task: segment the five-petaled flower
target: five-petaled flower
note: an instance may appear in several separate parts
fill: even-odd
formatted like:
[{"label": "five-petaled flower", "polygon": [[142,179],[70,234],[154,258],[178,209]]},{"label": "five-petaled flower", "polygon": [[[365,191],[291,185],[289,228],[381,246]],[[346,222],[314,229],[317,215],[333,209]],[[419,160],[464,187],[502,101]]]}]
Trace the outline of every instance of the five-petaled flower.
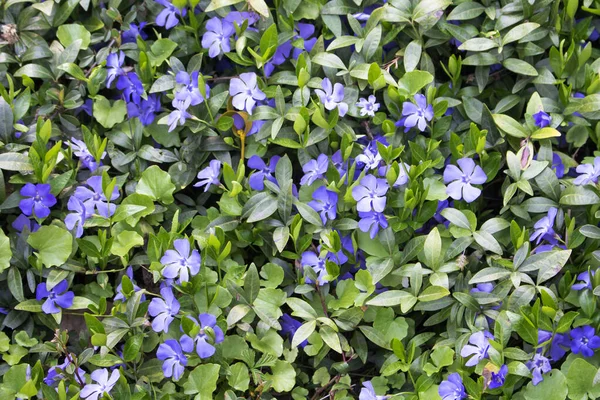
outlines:
[{"label": "five-petaled flower", "polygon": [[457,160],[459,167],[450,164],[445,169],[443,175],[444,181],[447,185],[446,193],[455,200],[464,199],[468,204],[477,199],[481,193],[481,189],[474,187],[473,184],[482,184],[486,182],[487,176],[481,167],[475,164],[473,160],[465,157]]},{"label": "five-petaled flower", "polygon": [[360,116],[375,116],[375,112],[379,111],[380,105],[377,101],[376,97],[374,95],[370,95],[367,99],[361,97],[356,105],[360,110]]},{"label": "five-petaled flower", "polygon": [[585,357],[593,357],[595,349],[600,348],[600,337],[595,334],[595,329],[589,325],[573,328],[570,332],[571,340],[570,347],[571,345],[571,351],[576,354],[581,354]]},{"label": "five-petaled flower", "polygon": [[188,360],[183,351],[188,352],[188,353],[193,351],[193,342],[190,337],[184,336],[181,341],[181,345],[176,339],[169,339],[159,345],[156,355],[159,360],[163,360],[162,370],[166,378],[172,377],[176,382],[180,379],[184,372],[187,365]]},{"label": "five-petaled flower", "polygon": [[542,110],[540,110],[540,111],[533,115],[534,122],[537,127],[542,128],[549,126],[551,124],[552,120],[551,116]]},{"label": "five-petaled flower", "polygon": [[219,185],[219,177],[222,163],[218,160],[211,160],[208,167],[205,168],[198,173],[197,177],[200,181],[193,185],[196,187],[204,187],[204,192],[208,191],[211,185]]},{"label": "five-petaled flower", "polygon": [[324,225],[326,224],[328,220],[334,220],[336,217],[336,211],[338,200],[338,196],[335,192],[328,190],[323,185],[314,191],[312,197],[314,199],[307,204],[319,213],[321,218]]},{"label": "five-petaled flower", "polygon": [[[82,167],[86,168],[93,172],[101,165],[101,162],[97,162],[95,158],[88,149],[86,144],[82,141],[75,138],[71,138],[71,143],[68,143],[73,151],[75,156],[78,157],[81,162]],[[105,158],[106,152],[102,152],[101,159]]]},{"label": "five-petaled flower", "polygon": [[21,188],[20,193],[24,198],[19,203],[19,207],[23,213],[27,216],[33,215],[37,218],[46,218],[50,213],[50,207],[54,206],[57,202],[56,198],[51,192],[51,186],[48,184],[37,184],[27,183]]},{"label": "five-petaled flower", "polygon": [[488,352],[490,345],[487,337],[489,333],[481,331],[471,334],[469,339],[469,343],[462,348],[460,353],[461,357],[465,358],[473,355],[465,364],[467,367],[476,365],[481,360],[488,357]]},{"label": "five-petaled flower", "polygon": [[371,381],[364,381],[359,396],[359,400],[384,400],[388,398],[388,396],[384,395],[377,395]]},{"label": "five-petaled flower", "polygon": [[257,75],[253,72],[241,73],[239,78],[232,78],[230,82],[229,93],[232,98],[232,105],[238,110],[245,111],[251,114],[257,102],[265,99],[266,97],[265,93],[261,91],[258,87]]},{"label": "five-petaled flower", "polygon": [[252,168],[256,170],[249,178],[249,183],[250,187],[254,190],[262,191],[264,188],[264,179],[271,181],[269,182],[277,183],[274,175],[277,164],[281,156],[273,156],[270,160],[268,166],[258,155],[253,155],[248,161],[248,167]]},{"label": "five-petaled flower", "polygon": [[[326,263],[327,257],[323,258],[319,257],[315,252],[311,251],[305,251],[301,257],[301,263],[302,267],[309,267],[316,273],[317,277],[317,281],[318,285],[323,285],[329,281],[326,278],[328,274],[326,268]],[[315,283],[311,278],[307,277],[306,280],[307,283]]]},{"label": "five-petaled flower", "polygon": [[163,287],[160,291],[162,298],[154,297],[148,307],[148,313],[154,318],[152,322],[152,327],[155,332],[167,332],[171,323],[179,312],[180,308],[180,304],[175,297],[171,288],[169,287]]},{"label": "five-petaled flower", "polygon": [[543,374],[548,373],[552,368],[549,359],[541,354],[537,353],[534,356],[533,360],[528,361],[526,364],[527,368],[532,372],[533,377],[532,382],[534,386],[540,383],[543,379]]},{"label": "five-petaled flower", "polygon": [[328,168],[329,162],[328,156],[324,154],[320,154],[316,160],[312,159],[301,167],[303,168],[304,176],[301,178],[300,185],[310,185],[318,179],[322,179]]},{"label": "five-petaled flower", "polygon": [[231,36],[235,33],[235,27],[230,23],[217,17],[213,17],[208,20],[206,24],[206,30],[202,38],[202,47],[209,50],[208,53],[209,57],[214,58],[218,56],[231,51],[230,40]]},{"label": "five-petaled flower", "polygon": [[122,67],[124,62],[125,54],[121,51],[109,54],[106,60],[107,73],[106,84],[109,88],[114,79],[124,74]]},{"label": "five-petaled flower", "polygon": [[438,388],[438,393],[442,400],[461,400],[466,398],[467,394],[465,390],[461,376],[457,373],[452,373],[448,375],[447,379],[440,384]]},{"label": "five-petaled flower", "polygon": [[84,186],[77,187],[75,191],[74,196],[85,204],[87,214],[93,214],[95,209],[100,216],[107,218],[111,217],[114,213],[116,209],[116,205],[109,202],[116,200],[119,196],[119,192],[118,187],[114,187],[109,201],[107,199],[103,191],[102,182],[102,176],[92,176],[85,182],[92,190]]},{"label": "five-petaled flower", "polygon": [[109,371],[105,368],[101,369],[98,369],[92,372],[91,375],[92,380],[96,382],[96,384],[86,384],[80,392],[80,397],[89,400],[97,400],[102,397],[106,392],[108,395],[120,378],[120,372],[116,369],[109,375]]},{"label": "five-petaled flower", "polygon": [[68,281],[63,280],[50,289],[47,288],[47,284],[44,282],[38,284],[36,290],[36,300],[40,301],[47,297],[47,300],[42,305],[42,311],[47,314],[54,314],[59,313],[61,308],[68,308],[73,305],[74,295],[73,291],[68,291]]},{"label": "five-petaled flower", "polygon": [[366,233],[370,233],[370,238],[373,239],[377,236],[380,228],[386,229],[388,227],[388,223],[386,218],[383,213],[374,211],[363,212],[359,211],[358,214],[361,220],[358,222],[358,226],[361,231]]},{"label": "five-petaled flower", "polygon": [[[190,338],[195,342],[197,355],[202,359],[209,358],[215,353],[216,349],[214,345],[223,342],[224,338],[224,334],[220,327],[217,325],[215,316],[208,313],[204,313],[199,315],[198,321],[199,320],[200,330],[195,338]],[[180,341],[188,340],[189,336],[184,335]],[[185,317],[192,320],[197,324],[199,323],[193,317]],[[210,329],[214,335],[209,336],[207,332]]]},{"label": "five-petaled flower", "polygon": [[543,239],[550,240],[554,240],[555,234],[553,227],[556,216],[558,210],[554,207],[549,207],[548,214],[536,222],[534,226],[535,231],[531,235],[529,241],[535,241],[538,245]]},{"label": "five-petaled flower", "polygon": [[69,211],[74,211],[67,215],[64,220],[65,225],[69,230],[73,230],[77,225],[76,233],[75,237],[80,238],[83,234],[84,230],[83,226],[87,218],[91,216],[87,212],[85,204],[79,199],[75,196],[70,196],[67,207]]},{"label": "five-petaled flower", "polygon": [[590,273],[589,271],[585,271],[578,274],[577,279],[580,283],[573,284],[572,287],[573,290],[580,290],[587,289],[591,290],[592,288],[591,278],[595,275],[595,271],[593,269],[591,272],[591,276],[590,278]]},{"label": "five-petaled flower", "polygon": [[414,97],[416,104],[408,101],[403,103],[402,113],[403,117],[397,125],[405,127],[405,132],[408,132],[411,128],[416,126],[422,132],[427,128],[427,122],[432,120],[434,115],[433,108],[431,104],[428,105],[425,96],[421,94],[416,94]]},{"label": "five-petaled flower", "polygon": [[362,178],[359,184],[352,189],[352,196],[357,202],[357,210],[360,212],[368,212],[370,211],[383,212],[386,205],[386,194],[389,188],[388,182],[384,179],[379,179],[372,175],[367,175]]},{"label": "five-petaled flower", "polygon": [[595,157],[593,163],[594,164],[581,164],[577,166],[576,171],[579,175],[573,182],[574,185],[585,185],[593,183],[597,183],[598,179],[600,176],[600,157]]},{"label": "five-petaled flower", "polygon": [[342,84],[338,83],[332,84],[328,78],[324,78],[322,81],[322,86],[323,90],[319,89],[315,89],[315,92],[319,98],[321,103],[326,109],[330,111],[338,107],[339,116],[342,117],[347,113],[348,109],[348,103],[343,102],[344,98],[344,88]]},{"label": "five-petaled flower", "polygon": [[503,386],[505,382],[507,374],[508,374],[508,369],[507,365],[502,365],[498,372],[491,371],[491,374],[489,378],[488,387],[491,389],[495,389]]},{"label": "five-petaled flower", "polygon": [[187,13],[187,9],[185,8],[180,9],[174,5],[168,0],[154,0],[158,3],[165,7],[156,17],[156,23],[158,26],[162,26],[169,30],[176,26],[179,22],[178,16],[185,17]]},{"label": "five-petaled flower", "polygon": [[165,266],[162,271],[163,278],[174,279],[178,277],[180,282],[189,282],[190,276],[194,276],[199,273],[201,260],[200,253],[195,249],[192,250],[188,239],[176,239],[174,242],[174,246],[175,250],[170,249],[166,251],[160,261]]}]

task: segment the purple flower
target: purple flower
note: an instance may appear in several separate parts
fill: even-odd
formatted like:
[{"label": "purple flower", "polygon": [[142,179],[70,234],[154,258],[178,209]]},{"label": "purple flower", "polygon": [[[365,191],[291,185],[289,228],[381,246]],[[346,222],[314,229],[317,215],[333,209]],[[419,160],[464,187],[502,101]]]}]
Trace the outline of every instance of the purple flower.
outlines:
[{"label": "purple flower", "polygon": [[388,182],[384,179],[379,179],[372,175],[367,175],[362,178],[359,185],[355,186],[352,190],[352,195],[355,201],[357,201],[357,210],[360,212],[368,212],[370,211],[383,212],[386,205],[386,194],[389,188]]},{"label": "purple flower", "polygon": [[119,77],[117,81],[116,88],[123,91],[124,98],[128,103],[133,102],[140,105],[141,97],[144,93],[144,89],[142,84],[137,74],[133,71]]},{"label": "purple flower", "polygon": [[460,169],[454,165],[449,165],[444,169],[443,178],[446,184],[450,183],[447,187],[446,192],[449,196],[456,200],[464,199],[467,203],[471,203],[481,195],[481,189],[473,187],[472,184],[482,184],[486,182],[487,176],[481,167],[475,164],[473,160],[467,157],[457,160]]},{"label": "purple flower", "polygon": [[107,70],[106,86],[109,87],[115,78],[118,76],[124,75],[123,69],[121,68],[124,62],[125,54],[121,51],[115,52],[108,55],[106,62]]},{"label": "purple flower", "polygon": [[592,357],[594,354],[594,350],[600,347],[600,337],[596,336],[594,328],[589,325],[584,326],[572,329],[570,333],[571,339],[570,347],[573,353],[577,354],[581,353],[585,357]]},{"label": "purple flower", "polygon": [[384,400],[388,398],[388,396],[382,395],[384,396],[380,396],[376,395],[376,393],[371,381],[366,381],[362,383],[363,387],[360,392],[359,396],[359,400]]},{"label": "purple flower", "polygon": [[[95,158],[89,151],[86,144],[82,141],[75,138],[71,138],[71,143],[69,143],[70,146],[74,152],[74,153],[79,159],[83,167],[93,172],[102,164],[97,162]],[[103,152],[101,159],[105,157],[106,153],[107,152]]]},{"label": "purple flower", "polygon": [[[54,387],[59,384],[60,381],[64,381],[66,378],[63,372],[65,372],[66,368],[71,364],[68,358],[65,358],[64,362],[55,366],[50,367],[46,376],[43,380],[45,384],[49,386]],[[79,367],[76,374],[82,377],[85,375],[85,371]]]},{"label": "purple flower", "polygon": [[494,288],[494,284],[490,282],[488,283],[480,283],[476,285],[476,287],[471,289],[470,292],[473,293],[490,293],[492,292]]},{"label": "purple flower", "polygon": [[193,186],[196,187],[205,187],[204,192],[208,191],[209,187],[212,185],[220,185],[219,178],[221,167],[221,162],[218,160],[211,160],[208,167],[205,168],[198,173],[197,178],[201,180]]},{"label": "purple flower", "polygon": [[[131,282],[133,286],[134,292],[138,292],[142,289],[135,283],[133,273],[133,269],[130,265],[126,270],[125,274],[129,279]],[[114,301],[125,301],[126,298],[122,288],[122,281],[118,285],[116,289],[116,296],[114,297]],[[141,295],[141,301],[145,301],[145,295]]]},{"label": "purple flower", "polygon": [[[199,92],[198,82],[199,72],[195,71],[190,74],[184,71],[179,71],[176,76],[176,82],[179,84],[184,85],[182,89],[177,93],[181,93],[180,98],[184,96],[190,96],[190,105],[195,106],[201,104],[205,100],[200,91]],[[205,84],[206,97],[208,100],[210,92],[210,88],[208,84]]]},{"label": "purple flower", "polygon": [[[289,315],[284,313],[280,319],[280,323],[282,328],[279,332],[283,335],[287,335],[287,336],[291,341],[296,332],[302,325],[302,323],[293,318]],[[303,348],[308,344],[308,340],[304,340],[299,346]]]},{"label": "purple flower", "polygon": [[249,177],[249,183],[250,187],[254,190],[262,191],[264,188],[264,180],[266,179],[274,183],[278,183],[273,175],[275,172],[276,166],[281,156],[273,156],[270,160],[268,166],[258,155],[253,155],[248,161],[248,167],[257,170]]},{"label": "purple flower", "polygon": [[[295,35],[292,40],[290,40],[277,47],[274,55],[265,65],[265,74],[268,78],[274,70],[275,66],[283,64],[290,56],[291,53],[294,59],[297,59],[303,50],[302,48],[296,47],[302,38],[304,51],[310,52],[316,42],[317,38],[311,38],[315,30],[314,25],[305,23],[297,23],[297,30],[294,31]],[[295,46],[291,44],[293,39],[295,42]]]},{"label": "purple flower", "polygon": [[[538,332],[538,345],[546,342],[552,339],[550,350],[550,359],[554,361],[560,360],[566,353],[565,347],[569,348],[571,345],[570,339],[568,338],[566,334],[562,334],[556,333],[553,338],[552,332],[547,331],[539,329]],[[538,351],[542,351],[539,348]]]},{"label": "purple flower", "polygon": [[178,16],[185,17],[187,13],[187,8],[180,9],[175,6],[167,0],[154,0],[158,3],[165,7],[156,17],[156,23],[158,26],[162,26],[169,30],[176,26],[179,22]]},{"label": "purple flower", "polygon": [[220,19],[217,17],[213,17],[206,22],[206,31],[202,38],[202,47],[209,50],[208,54],[210,58],[214,58],[218,56],[231,51],[230,42],[230,38],[235,32],[235,27],[230,23]]},{"label": "purple flower", "polygon": [[[301,263],[302,267],[310,267],[317,275],[317,281],[318,285],[323,285],[329,281],[325,277],[327,276],[326,265],[326,258],[321,258],[316,254],[312,251],[305,251],[301,257]],[[306,283],[315,283],[312,279],[306,277]]]},{"label": "purple flower", "polygon": [[[107,218],[111,217],[115,213],[116,205],[109,202],[105,197],[102,186],[102,176],[91,176],[85,183],[93,189],[93,191],[84,186],[79,186],[75,191],[74,196],[83,202],[87,210],[87,214],[93,214],[95,209],[100,216]],[[110,201],[116,200],[119,196],[118,188],[115,185]]]},{"label": "purple flower", "polygon": [[129,118],[133,118],[138,117],[143,126],[148,126],[154,121],[156,113],[161,111],[161,101],[160,94],[150,94],[147,99],[142,99],[139,105],[135,103],[127,103],[127,110]]},{"label": "purple flower", "polygon": [[176,382],[180,379],[184,372],[187,364],[187,358],[183,353],[183,351],[189,352],[193,351],[193,342],[189,337],[185,337],[185,341],[182,337],[182,341],[181,345],[176,339],[169,339],[160,345],[156,354],[158,359],[163,361],[162,369],[165,377],[168,378],[172,377]]},{"label": "purple flower", "polygon": [[508,368],[506,365],[502,365],[502,366],[498,372],[491,372],[491,375],[488,386],[491,389],[495,389],[500,387],[504,385],[506,377],[508,373]]},{"label": "purple flower", "polygon": [[174,318],[178,313],[180,309],[180,304],[175,297],[170,287],[163,287],[160,291],[162,298],[154,297],[148,307],[148,313],[154,318],[152,322],[152,327],[155,332],[168,332],[169,327]]},{"label": "purple flower", "polygon": [[324,154],[318,156],[317,160],[311,159],[310,161],[303,165],[302,170],[303,168],[304,175],[301,179],[300,184],[302,186],[306,185],[310,185],[318,179],[322,179],[327,171],[329,163],[328,156]]},{"label": "purple flower", "polygon": [[383,159],[379,153],[377,145],[377,141],[373,140],[364,148],[363,153],[357,156],[355,160],[358,163],[362,165],[369,170],[373,169],[378,168],[380,164]]},{"label": "purple flower", "polygon": [[545,216],[536,222],[534,226],[535,231],[531,235],[529,240],[534,242],[534,239],[538,245],[543,239],[554,239],[555,233],[553,229],[554,222],[557,214],[557,208],[553,207],[550,207],[547,216]]},{"label": "purple flower", "polygon": [[74,297],[74,293],[72,291],[68,291],[68,281],[63,280],[49,290],[47,288],[46,283],[38,283],[36,290],[36,300],[40,301],[45,298],[47,299],[42,306],[42,311],[46,314],[52,314],[59,313],[61,308],[68,308],[72,306]]},{"label": "purple flower", "polygon": [[323,90],[319,89],[316,89],[315,92],[319,98],[321,103],[326,109],[330,111],[338,107],[339,115],[341,118],[347,113],[348,109],[348,103],[343,102],[344,98],[344,88],[342,84],[336,83],[332,86],[331,81],[327,78],[322,79],[322,86]]},{"label": "purple flower", "polygon": [[383,213],[374,211],[362,212],[359,211],[358,214],[361,219],[358,223],[359,229],[363,232],[370,232],[370,238],[373,239],[376,237],[380,228],[386,229],[388,227],[388,223]]},{"label": "purple flower", "polygon": [[178,239],[174,241],[174,246],[175,250],[170,249],[166,251],[160,261],[165,266],[162,271],[162,274],[164,278],[174,279],[178,277],[180,282],[188,282],[190,275],[194,276],[199,273],[200,268],[201,258],[199,252],[195,249],[192,250],[188,239]]},{"label": "purple flower", "polygon": [[537,127],[542,128],[549,126],[551,124],[552,120],[551,116],[542,110],[540,110],[540,111],[533,115],[534,122]]},{"label": "purple flower", "polygon": [[175,109],[169,114],[167,123],[169,126],[169,132],[173,131],[178,125],[184,125],[186,120],[193,116],[187,112],[192,100],[185,92],[176,92],[174,100],[173,98],[172,104]]},{"label": "purple flower", "polygon": [[[577,280],[581,283],[573,284],[571,289],[575,290],[592,289],[592,285],[591,281],[590,272],[586,271],[581,273],[577,276]],[[591,271],[592,278],[595,274],[595,271]]]},{"label": "purple flower", "polygon": [[565,167],[560,156],[556,153],[553,153],[552,163],[551,167],[555,172],[556,176],[560,179],[564,176]]},{"label": "purple flower", "polygon": [[31,233],[36,232],[40,226],[37,222],[33,221],[23,214],[21,214],[12,222],[12,227],[19,232],[23,232],[24,229],[27,228],[27,231]]},{"label": "purple flower", "polygon": [[121,43],[135,43],[137,39],[137,36],[141,36],[141,40],[147,40],[148,36],[143,30],[147,23],[142,21],[139,25],[132,23],[129,24],[129,29],[122,32],[121,39]]},{"label": "purple flower", "polygon": [[461,400],[467,397],[461,376],[457,373],[451,373],[446,380],[441,383],[438,388],[438,393],[442,400]]},{"label": "purple flower", "polygon": [[348,165],[348,161],[343,161],[343,156],[341,150],[338,150],[331,156],[331,160],[334,166],[338,172],[340,176],[340,177],[347,173]]},{"label": "purple flower", "polygon": [[576,185],[584,185],[592,183],[597,183],[598,179],[600,175],[600,157],[595,157],[593,164],[581,164],[576,168],[576,172],[580,174],[573,182]]},{"label": "purple flower", "polygon": [[377,98],[373,95],[369,95],[368,99],[360,98],[359,102],[356,104],[359,109],[360,107],[360,115],[363,116],[368,115],[373,117],[380,107],[380,104],[376,102]]},{"label": "purple flower", "polygon": [[534,356],[533,360],[527,362],[526,364],[527,368],[531,370],[533,377],[532,382],[534,386],[540,383],[543,379],[543,374],[548,373],[552,368],[549,359],[542,355],[537,352]]},{"label": "purple flower", "polygon": [[481,360],[488,357],[488,352],[490,345],[486,336],[486,332],[481,331],[474,333],[470,336],[469,341],[470,344],[464,346],[461,351],[461,357],[465,358],[474,355],[464,365],[468,367],[476,365]]},{"label": "purple flower", "polygon": [[97,400],[102,397],[104,393],[110,393],[120,377],[120,373],[119,370],[113,370],[109,378],[109,371],[105,368],[96,370],[91,373],[91,377],[93,381],[98,382],[95,384],[86,384],[79,394],[81,398],[89,400]]},{"label": "purple flower", "polygon": [[74,212],[69,214],[65,217],[64,222],[66,226],[69,230],[73,230],[76,224],[77,226],[76,234],[75,237],[80,238],[83,234],[84,230],[83,226],[85,222],[88,217],[86,208],[83,202],[75,196],[71,196],[68,202],[67,209]]},{"label": "purple flower", "polygon": [[245,21],[248,21],[248,25],[249,27],[255,24],[260,18],[257,13],[253,12],[248,12],[231,11],[227,15],[223,20],[233,25],[234,23],[241,27]]},{"label": "purple flower", "polygon": [[257,101],[265,100],[266,96],[258,87],[257,76],[254,72],[249,72],[240,74],[239,78],[232,78],[230,82],[229,94],[232,96],[232,105],[239,110],[246,111],[251,115]]},{"label": "purple flower", "polygon": [[414,97],[416,104],[409,102],[404,102],[402,112],[403,117],[399,122],[400,126],[405,126],[405,132],[407,132],[413,127],[417,126],[422,133],[427,127],[427,122],[432,120],[434,115],[432,105],[427,104],[425,96],[421,94],[416,94]]},{"label": "purple flower", "polygon": [[57,202],[55,196],[51,194],[51,186],[48,184],[36,184],[28,183],[20,189],[21,196],[26,197],[19,202],[19,207],[23,213],[27,216],[33,215],[37,218],[46,218],[50,213],[50,207],[54,206]]},{"label": "purple flower", "polygon": [[338,201],[338,197],[337,193],[327,190],[325,186],[321,186],[314,191],[312,197],[314,199],[307,204],[320,214],[322,221],[325,226],[328,220],[335,220],[336,216],[336,210]]},{"label": "purple flower", "polygon": [[[220,327],[216,325],[216,317],[211,314],[205,313],[199,315],[200,327],[200,331],[193,341],[196,345],[196,352],[201,359],[209,358],[215,353],[216,349],[209,341],[209,336],[206,332],[206,328],[210,328],[214,334],[214,344],[218,344],[224,341],[224,334]],[[188,340],[189,336],[184,335],[180,341]],[[194,318],[188,317],[197,323],[199,323]]]}]

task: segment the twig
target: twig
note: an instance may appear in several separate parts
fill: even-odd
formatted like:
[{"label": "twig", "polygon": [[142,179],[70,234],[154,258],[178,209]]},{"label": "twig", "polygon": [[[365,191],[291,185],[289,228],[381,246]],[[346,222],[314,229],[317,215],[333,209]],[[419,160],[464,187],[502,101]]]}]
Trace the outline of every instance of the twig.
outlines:
[{"label": "twig", "polygon": [[[315,400],[320,399],[320,395],[330,386],[334,383],[336,383],[339,381],[340,377],[341,376],[337,375],[330,379],[328,383],[322,387],[316,390],[315,394],[312,396],[311,400]],[[331,396],[329,395],[324,398]]]}]

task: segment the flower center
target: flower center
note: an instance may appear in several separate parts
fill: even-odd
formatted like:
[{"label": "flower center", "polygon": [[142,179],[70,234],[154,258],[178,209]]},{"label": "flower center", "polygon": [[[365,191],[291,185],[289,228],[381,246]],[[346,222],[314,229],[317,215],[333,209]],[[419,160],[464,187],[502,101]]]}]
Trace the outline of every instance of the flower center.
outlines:
[{"label": "flower center", "polygon": [[36,194],[35,198],[34,196],[34,201],[36,202],[40,202],[41,200],[41,198],[39,194]]},{"label": "flower center", "polygon": [[95,201],[99,201],[100,199],[100,195],[97,193],[95,193],[93,197],[94,202]]},{"label": "flower center", "polygon": [[470,183],[471,179],[470,176],[464,175],[463,175],[461,179],[462,182],[466,184]]},{"label": "flower center", "polygon": [[581,343],[584,345],[587,345],[589,341],[590,340],[586,337],[582,337],[581,339]]}]

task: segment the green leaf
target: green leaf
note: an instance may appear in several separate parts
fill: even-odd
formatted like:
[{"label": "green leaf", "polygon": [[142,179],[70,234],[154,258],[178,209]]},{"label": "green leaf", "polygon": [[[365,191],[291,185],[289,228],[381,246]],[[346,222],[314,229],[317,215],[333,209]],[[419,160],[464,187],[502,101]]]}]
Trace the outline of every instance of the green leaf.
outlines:
[{"label": "green leaf", "polygon": [[12,251],[10,246],[10,242],[9,238],[5,235],[3,230],[0,228],[0,273],[1,273],[10,266],[10,262],[12,255]]},{"label": "green leaf", "polygon": [[244,290],[247,298],[251,305],[258,296],[260,287],[260,279],[255,265],[251,264],[246,273],[244,281]]},{"label": "green leaf", "polygon": [[566,400],[568,389],[567,380],[561,371],[557,370],[553,370],[544,375],[544,380],[535,386],[530,381],[522,392],[524,399],[531,400]]},{"label": "green leaf", "polygon": [[438,231],[437,227],[434,227],[427,236],[425,242],[423,250],[424,262],[427,266],[435,270],[440,266],[443,260],[442,245],[441,238]]},{"label": "green leaf", "polygon": [[129,362],[135,360],[140,353],[140,350],[142,346],[144,339],[143,335],[139,334],[130,337],[126,342],[124,347],[123,354],[123,361]]},{"label": "green leaf", "polygon": [[177,43],[176,43],[169,39],[162,38],[155,41],[151,46],[151,54],[150,58],[153,66],[159,66],[166,60],[170,57],[173,52],[177,47]]},{"label": "green leaf", "polygon": [[546,269],[558,266],[560,268],[565,265],[569,258],[572,250],[556,250],[547,252],[539,253],[530,256],[519,266],[518,270],[521,272],[530,272],[538,270],[546,270]]},{"label": "green leaf", "polygon": [[450,291],[444,287],[438,286],[429,286],[418,296],[418,300],[422,302],[428,302],[437,300],[447,296],[450,294]]},{"label": "green leaf", "polygon": [[276,391],[281,393],[290,391],[294,388],[296,381],[296,373],[293,365],[286,361],[282,360],[277,360],[274,366],[271,367],[272,374],[264,374],[267,380],[271,381],[273,387]]},{"label": "green leaf", "polygon": [[261,221],[269,217],[274,214],[277,210],[278,206],[278,202],[270,195],[268,195],[254,206],[247,220],[248,223],[256,222]]},{"label": "green leaf", "polygon": [[81,40],[81,44],[80,48],[83,50],[87,49],[90,43],[91,39],[91,35],[89,31],[82,25],[76,24],[66,24],[58,27],[56,35],[59,40],[64,47],[68,46],[77,40]]},{"label": "green leaf", "polygon": [[293,337],[291,344],[292,348],[296,347],[310,336],[314,331],[316,327],[316,320],[312,320],[305,323],[297,329]]},{"label": "green leaf", "polygon": [[31,300],[26,300],[22,302],[21,302],[14,307],[15,310],[17,310],[36,313],[42,312],[42,304],[38,301],[34,299],[29,299]]},{"label": "green leaf", "polygon": [[53,80],[55,78],[50,71],[46,68],[38,64],[26,64],[13,73],[15,77],[21,77],[26,76],[32,78],[37,78],[49,80]]},{"label": "green leaf", "polygon": [[144,242],[143,237],[134,231],[121,231],[114,239],[111,249],[112,254],[122,257],[125,257],[133,247],[143,246]]},{"label": "green leaf", "polygon": [[412,96],[418,92],[427,85],[433,81],[433,76],[429,72],[416,70],[404,74],[398,83],[398,89],[402,92],[407,96]]},{"label": "green leaf", "polygon": [[531,65],[525,61],[518,59],[510,58],[503,61],[503,66],[510,71],[519,74],[529,76],[538,76],[537,70]]},{"label": "green leaf", "polygon": [[67,230],[53,225],[39,227],[37,232],[30,234],[27,241],[29,245],[36,249],[39,257],[42,262],[46,267],[59,266],[63,265],[67,260],[71,254],[72,250],[73,238]]},{"label": "green leaf", "polygon": [[212,0],[206,9],[205,12],[209,12],[214,11],[221,8],[236,4],[241,2],[244,0]]},{"label": "green leaf", "polygon": [[505,45],[509,43],[523,39],[525,37],[540,26],[538,23],[528,22],[517,26],[511,29],[502,39],[502,44]]},{"label": "green leaf", "polygon": [[485,10],[485,8],[482,4],[472,1],[468,1],[459,4],[451,11],[446,18],[449,21],[456,21],[467,20],[475,18],[482,14]]},{"label": "green leaf", "polygon": [[309,223],[316,226],[322,226],[322,221],[317,212],[311,207],[306,204],[299,201],[295,201],[294,203],[303,219]]},{"label": "green leaf", "polygon": [[0,169],[4,170],[24,172],[27,173],[33,171],[33,168],[29,161],[29,157],[24,154],[12,152],[8,152],[0,154]]},{"label": "green leaf", "polygon": [[367,269],[370,273],[372,277],[373,283],[375,284],[384,278],[393,270],[394,264],[394,260],[391,258],[385,258],[369,257],[367,260]]},{"label": "green leaf", "polygon": [[591,188],[584,186],[573,186],[568,187],[563,191],[559,202],[563,205],[577,206],[594,205],[600,203],[600,197]]},{"label": "green leaf", "polygon": [[406,300],[414,297],[412,294],[405,291],[399,290],[388,290],[388,291],[381,293],[370,300],[365,304],[373,306],[380,306],[389,307],[399,305]]},{"label": "green leaf", "polygon": [[227,381],[230,386],[239,391],[243,392],[247,390],[250,382],[249,371],[246,365],[242,362],[238,362],[230,366],[229,373],[227,377]]},{"label": "green leaf", "polygon": [[502,248],[493,235],[488,232],[484,231],[473,232],[473,237],[478,244],[486,250],[491,251],[502,256],[503,252]]},{"label": "green leaf", "polygon": [[441,215],[453,224],[460,228],[465,229],[471,231],[471,225],[466,215],[462,211],[452,208],[446,208],[442,210]]},{"label": "green leaf", "polygon": [[136,187],[136,193],[147,196],[156,201],[160,201],[164,204],[169,204],[173,203],[173,193],[176,188],[172,182],[169,174],[158,166],[154,165],[144,171],[139,182]]},{"label": "green leaf", "polygon": [[466,51],[485,51],[499,46],[497,42],[493,40],[485,38],[473,38],[464,42],[459,48],[459,50]]},{"label": "green leaf", "polygon": [[268,18],[270,14],[269,15],[269,10],[268,6],[265,1],[266,0],[248,0],[248,2],[252,9],[256,11],[257,13],[266,18]]},{"label": "green leaf", "polygon": [[520,138],[524,138],[528,136],[527,131],[523,127],[523,125],[518,122],[511,117],[503,114],[493,114],[492,116],[496,125],[503,131],[507,134],[514,137]]},{"label": "green leaf", "polygon": [[[260,49],[261,55],[265,55],[269,49],[277,46],[278,40],[277,26],[273,23],[270,27],[265,30],[260,40]],[[273,54],[275,53],[271,53],[271,55]]]},{"label": "green leaf", "polygon": [[95,120],[104,127],[109,129],[118,123],[123,122],[127,113],[126,105],[123,100],[117,100],[111,105],[110,101],[101,95],[96,95],[94,99],[93,108],[93,113]]},{"label": "green leaf", "polygon": [[191,372],[183,386],[184,388],[184,393],[188,395],[196,395],[195,400],[213,400],[213,393],[216,389],[219,376],[220,365],[214,364],[204,364],[198,366]]},{"label": "green leaf", "polygon": [[315,55],[312,59],[313,63],[327,67],[335,68],[343,70],[347,70],[344,63],[336,54],[331,53],[322,52]]},{"label": "green leaf", "polygon": [[421,45],[418,41],[414,40],[408,44],[405,50],[404,55],[404,65],[407,72],[413,71],[417,66],[420,60],[421,56],[422,49]]},{"label": "green leaf", "polygon": [[[8,143],[9,140],[13,131],[13,125],[14,119],[13,112],[11,107],[1,95],[0,98],[0,139],[6,143]],[[5,169],[1,167],[1,165],[0,168]]]},{"label": "green leaf", "polygon": [[89,358],[87,362],[98,367],[111,367],[123,363],[122,359],[114,355],[110,354],[103,355],[99,354],[95,354]]}]

